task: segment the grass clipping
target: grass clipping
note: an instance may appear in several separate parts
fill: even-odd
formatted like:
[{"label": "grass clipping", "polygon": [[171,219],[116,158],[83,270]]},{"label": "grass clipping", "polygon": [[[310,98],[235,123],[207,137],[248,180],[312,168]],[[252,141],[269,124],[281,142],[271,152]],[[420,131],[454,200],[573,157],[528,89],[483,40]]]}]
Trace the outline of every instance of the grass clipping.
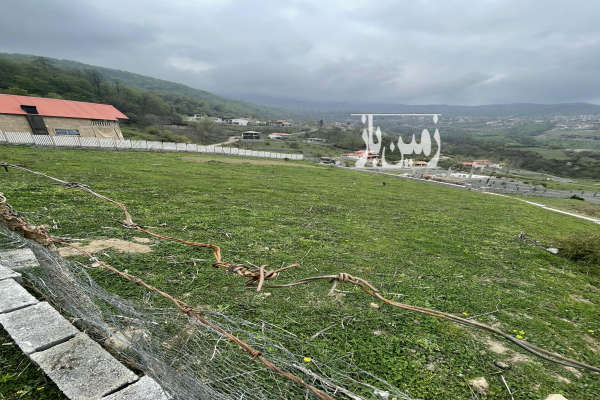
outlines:
[{"label": "grass clipping", "polygon": [[560,253],[564,257],[576,262],[583,266],[586,270],[588,272],[600,275],[600,234],[593,235],[574,235],[563,240],[559,243]]}]

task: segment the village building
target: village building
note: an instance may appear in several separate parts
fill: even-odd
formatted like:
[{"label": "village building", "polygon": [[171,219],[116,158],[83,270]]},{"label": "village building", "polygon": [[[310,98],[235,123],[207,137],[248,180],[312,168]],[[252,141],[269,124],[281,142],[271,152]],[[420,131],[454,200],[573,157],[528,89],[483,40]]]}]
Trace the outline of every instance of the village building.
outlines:
[{"label": "village building", "polygon": [[354,152],[342,154],[341,156],[348,159],[352,159],[357,160],[366,156],[366,158],[370,159],[374,159],[378,158],[378,154],[365,150],[359,150]]},{"label": "village building", "polygon": [[197,121],[202,119],[205,118],[205,115],[201,114],[195,114],[185,117],[186,122],[187,121]]},{"label": "village building", "polygon": [[243,141],[248,140],[260,140],[260,132],[254,131],[244,131],[246,132],[242,132],[241,140]]},{"label": "village building", "polygon": [[66,135],[88,137],[123,139],[118,120],[128,120],[126,116],[111,105],[56,99],[0,94],[0,132],[20,132],[38,135]]},{"label": "village building", "polygon": [[496,163],[488,160],[474,160],[472,163],[472,167],[475,168],[481,168],[485,167],[494,168],[501,168],[501,164]]},{"label": "village building", "polygon": [[248,125],[249,121],[249,119],[243,118],[226,118],[222,120],[224,121],[224,123],[229,125],[246,126]]},{"label": "village building", "polygon": [[283,127],[291,127],[292,125],[292,123],[286,120],[278,120],[276,121],[268,121],[266,125],[268,126]]}]

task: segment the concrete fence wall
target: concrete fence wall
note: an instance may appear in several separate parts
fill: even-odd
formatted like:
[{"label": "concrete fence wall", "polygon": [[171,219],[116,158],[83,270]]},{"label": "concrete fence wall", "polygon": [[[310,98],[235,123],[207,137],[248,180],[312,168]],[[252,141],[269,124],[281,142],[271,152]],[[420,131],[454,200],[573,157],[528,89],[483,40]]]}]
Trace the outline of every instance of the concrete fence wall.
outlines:
[{"label": "concrete fence wall", "polygon": [[4,132],[0,131],[0,144],[7,144],[41,146],[67,148],[81,148],[115,150],[149,151],[172,152],[205,153],[223,154],[252,157],[299,160],[304,158],[302,154],[277,153],[211,145],[203,145],[180,143],[139,140],[123,140],[108,138],[96,138],[73,136],[62,136],[32,135],[26,132]]}]

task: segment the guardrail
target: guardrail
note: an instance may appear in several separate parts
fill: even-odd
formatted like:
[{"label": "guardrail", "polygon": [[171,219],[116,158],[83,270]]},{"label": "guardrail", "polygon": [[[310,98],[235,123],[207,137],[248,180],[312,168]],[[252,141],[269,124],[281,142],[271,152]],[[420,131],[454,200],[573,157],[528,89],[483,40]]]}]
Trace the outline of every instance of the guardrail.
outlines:
[{"label": "guardrail", "polygon": [[139,140],[123,140],[108,138],[99,138],[72,136],[63,136],[33,135],[26,132],[4,132],[0,131],[0,144],[28,145],[50,147],[95,149],[116,150],[145,151],[173,152],[206,153],[233,155],[251,157],[297,160],[304,160],[303,154],[280,153],[243,149],[232,147],[224,147],[212,145],[207,146],[194,144]]}]

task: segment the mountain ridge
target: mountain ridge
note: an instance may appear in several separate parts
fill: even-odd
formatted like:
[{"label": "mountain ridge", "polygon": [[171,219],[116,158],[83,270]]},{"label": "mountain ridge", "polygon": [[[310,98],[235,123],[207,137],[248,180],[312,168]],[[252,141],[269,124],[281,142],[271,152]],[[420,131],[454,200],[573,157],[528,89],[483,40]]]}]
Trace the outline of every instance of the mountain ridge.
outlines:
[{"label": "mountain ridge", "polygon": [[536,116],[586,114],[600,114],[600,105],[582,102],[566,103],[550,103],[546,104],[522,102],[474,105],[428,104],[417,105],[381,102],[370,102],[316,101],[253,95],[248,94],[238,96],[248,101],[267,106],[275,104],[279,107],[295,109],[298,113],[310,113],[314,112],[335,113],[345,112],[352,113],[372,112],[377,113],[411,113],[415,112],[430,113],[438,113],[456,116],[460,115],[471,116],[503,117],[512,116]]},{"label": "mountain ridge", "polygon": [[38,60],[44,60],[53,66],[65,71],[75,70],[83,72],[90,70],[98,71],[103,77],[110,81],[117,81],[141,90],[174,94],[188,97],[213,104],[219,108],[225,109],[230,108],[239,111],[242,115],[234,115],[237,116],[275,117],[279,111],[267,106],[253,104],[247,101],[225,97],[204,90],[191,87],[184,84],[127,71],[99,66],[84,63],[72,60],[38,56],[29,54],[13,53],[0,53],[0,58],[9,59],[14,61],[31,62]]}]

